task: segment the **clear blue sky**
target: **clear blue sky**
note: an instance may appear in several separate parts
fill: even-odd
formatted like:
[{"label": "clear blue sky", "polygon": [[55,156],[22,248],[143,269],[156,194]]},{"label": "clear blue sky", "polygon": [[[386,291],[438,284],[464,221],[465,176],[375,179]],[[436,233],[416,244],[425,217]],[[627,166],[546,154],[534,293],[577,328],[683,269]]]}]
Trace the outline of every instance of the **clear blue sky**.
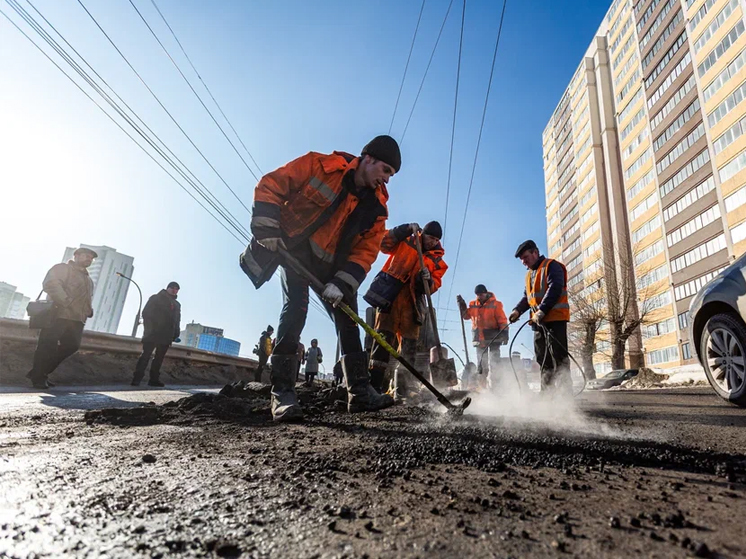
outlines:
[{"label": "clear blue sky", "polygon": [[[180,281],[184,320],[225,328],[226,336],[242,341],[242,354],[249,354],[263,327],[276,323],[282,302],[277,280],[256,291],[237,265],[241,245],[212,220],[25,39],[0,16],[0,176],[3,216],[0,220],[0,279],[35,297],[46,270],[61,259],[65,247],[83,243],[108,245],[135,258],[135,278],[149,295],[173,280]],[[277,0],[266,2],[159,0],[159,4],[191,58],[265,173],[310,150],[358,152],[369,139],[388,130],[420,5],[420,0],[364,2]],[[546,250],[541,133],[608,7],[607,1],[548,1],[509,0],[458,267],[453,268],[501,6],[499,2],[469,0],[467,7],[450,205],[444,242],[449,269],[440,301],[453,309],[457,292],[470,300],[476,283],[485,283],[510,310],[522,293],[524,269],[513,256],[516,245],[530,237]],[[461,7],[456,0],[402,147],[403,170],[390,181],[390,226],[413,221],[445,220],[445,198]],[[156,43],[127,0],[84,0],[85,4],[239,196],[250,206],[255,182]],[[249,216],[162,111],[75,0],[31,0],[55,26],[247,227]],[[428,0],[392,134],[399,140],[449,0]],[[317,337],[328,355],[334,351],[335,336],[328,318],[311,309],[302,341]],[[191,78],[195,78],[148,0],[133,0]],[[461,335],[455,312],[444,314],[445,341],[462,351]],[[138,305],[135,291],[130,291],[118,333],[128,333]],[[380,257],[369,277],[370,281],[385,260]],[[0,8],[21,22],[6,3]],[[527,331],[520,341],[531,347]]]}]

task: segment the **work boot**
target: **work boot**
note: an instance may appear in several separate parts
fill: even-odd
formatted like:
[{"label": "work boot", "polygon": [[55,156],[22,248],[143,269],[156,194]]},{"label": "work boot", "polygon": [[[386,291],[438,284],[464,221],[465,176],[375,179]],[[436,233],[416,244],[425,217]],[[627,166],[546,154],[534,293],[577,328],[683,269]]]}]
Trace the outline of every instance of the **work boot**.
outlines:
[{"label": "work boot", "polygon": [[303,413],[297,398],[295,387],[295,381],[298,357],[294,355],[272,355],[270,376],[271,384],[271,409],[274,421],[281,422],[296,421],[302,419]]},{"label": "work boot", "polygon": [[371,367],[369,370],[370,380],[370,384],[375,390],[379,394],[384,392],[383,386],[385,370],[377,367]]},{"label": "work boot", "polygon": [[367,368],[368,355],[364,352],[359,352],[342,356],[342,366],[347,385],[348,397],[348,412],[353,413],[367,411],[375,411],[394,405],[394,400],[389,395],[377,393],[371,384]]}]

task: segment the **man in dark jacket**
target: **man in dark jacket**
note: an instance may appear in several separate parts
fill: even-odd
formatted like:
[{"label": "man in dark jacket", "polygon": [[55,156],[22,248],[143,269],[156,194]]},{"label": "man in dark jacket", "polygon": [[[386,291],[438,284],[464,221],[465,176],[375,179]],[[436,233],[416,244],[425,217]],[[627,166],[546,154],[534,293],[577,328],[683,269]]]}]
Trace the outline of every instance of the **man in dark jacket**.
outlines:
[{"label": "man in dark jacket", "polygon": [[142,313],[144,328],[144,334],[142,339],[143,351],[138,360],[131,385],[139,386],[154,350],[155,356],[150,368],[149,386],[163,387],[164,383],[159,380],[160,368],[170,345],[179,338],[181,310],[180,303],[176,300],[180,287],[177,282],[170,282],[167,288],[150,297]]},{"label": "man in dark jacket", "polygon": [[43,289],[55,304],[53,321],[49,327],[41,329],[34,357],[33,368],[27,375],[34,388],[44,389],[55,386],[46,379],[65,359],[77,352],[81,344],[83,330],[86,319],[93,316],[92,301],[94,286],[87,269],[98,254],[91,249],[80,247],[74,253],[73,260],[55,265],[48,272],[43,282]]}]

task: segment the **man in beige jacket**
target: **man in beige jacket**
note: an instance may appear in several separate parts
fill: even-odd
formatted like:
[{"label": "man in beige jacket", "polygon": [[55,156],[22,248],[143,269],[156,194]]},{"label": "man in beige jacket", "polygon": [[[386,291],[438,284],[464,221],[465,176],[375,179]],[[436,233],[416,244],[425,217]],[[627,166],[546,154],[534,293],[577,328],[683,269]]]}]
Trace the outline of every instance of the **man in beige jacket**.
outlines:
[{"label": "man in beige jacket", "polygon": [[34,357],[33,368],[27,375],[34,388],[45,389],[55,385],[47,381],[49,375],[67,358],[77,352],[80,347],[84,325],[87,319],[93,316],[92,301],[94,286],[87,269],[98,255],[94,250],[80,247],[75,251],[73,260],[53,266],[48,272],[43,282],[43,289],[55,304],[53,321],[49,327],[41,329]]}]

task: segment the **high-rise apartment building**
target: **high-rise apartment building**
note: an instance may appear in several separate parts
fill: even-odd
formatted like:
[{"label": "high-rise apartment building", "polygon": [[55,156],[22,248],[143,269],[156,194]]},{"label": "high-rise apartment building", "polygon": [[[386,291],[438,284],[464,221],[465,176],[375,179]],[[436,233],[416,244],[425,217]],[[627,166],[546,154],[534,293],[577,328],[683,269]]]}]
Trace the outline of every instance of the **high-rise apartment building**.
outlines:
[{"label": "high-rise apartment building", "polygon": [[[612,126],[604,129],[617,140],[601,143],[605,158],[599,167],[595,159],[577,166],[595,167],[595,176],[604,171],[610,220],[599,210],[599,229],[623,248],[625,238],[633,255],[635,283],[639,286],[654,287],[655,296],[645,302],[646,308],[655,308],[654,321],[641,330],[645,364],[664,367],[692,361],[693,353],[688,337],[688,308],[692,296],[705,283],[746,250],[746,101],[746,39],[743,1],[732,0],[614,0],[544,134],[549,255],[567,260],[565,243],[555,234],[557,217],[563,219],[561,207],[555,206],[550,160],[559,161],[547,139],[568,95],[579,94],[580,75],[590,60],[609,60],[611,105],[605,107],[596,87],[599,113],[590,117],[603,122],[610,109],[614,115]],[[582,100],[575,105],[582,111]],[[600,371],[608,366],[599,362]]]},{"label": "high-rise apartment building", "polygon": [[[94,284],[93,304],[94,316],[86,322],[85,329],[94,331],[115,334],[118,328],[130,282],[116,275],[117,272],[131,278],[134,270],[133,263],[133,257],[118,253],[115,249],[105,246],[96,246],[83,244],[79,246],[94,250],[99,255],[87,270]],[[75,248],[68,247],[65,251],[63,262],[72,259]]]},{"label": "high-rise apartment building", "polygon": [[240,351],[240,342],[224,337],[224,330],[220,328],[209,327],[195,322],[190,322],[180,334],[180,345],[184,345],[207,351],[234,356],[238,356]]},{"label": "high-rise apartment building", "polygon": [[26,312],[26,308],[31,298],[23,295],[24,294],[17,291],[17,287],[4,282],[0,282],[0,317],[19,319],[24,319]]}]

